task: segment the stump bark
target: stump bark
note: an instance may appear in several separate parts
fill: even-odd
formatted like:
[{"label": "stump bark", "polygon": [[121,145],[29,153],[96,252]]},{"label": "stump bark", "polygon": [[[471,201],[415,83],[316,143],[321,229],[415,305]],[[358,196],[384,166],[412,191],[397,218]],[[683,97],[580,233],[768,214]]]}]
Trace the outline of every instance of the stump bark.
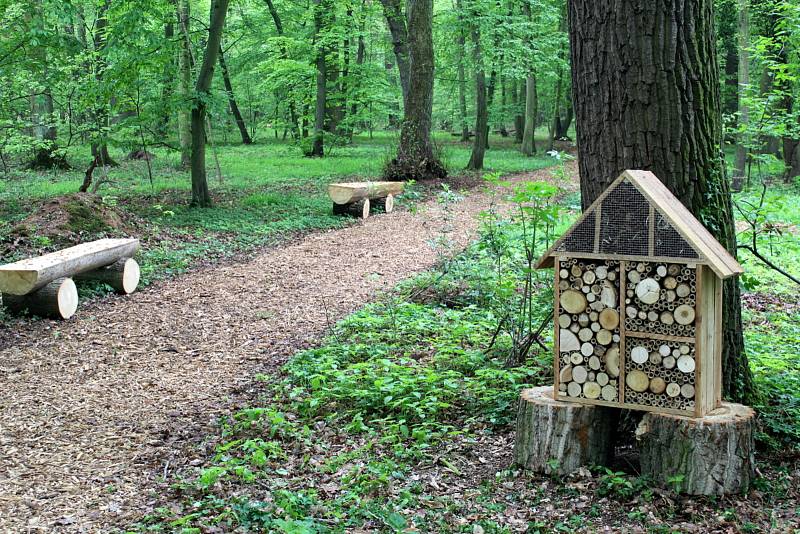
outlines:
[{"label": "stump bark", "polygon": [[79,299],[76,286],[71,278],[60,278],[31,293],[22,296],[6,294],[2,294],[4,306],[15,313],[29,312],[39,316],[60,319],[68,319],[73,316],[77,309]]},{"label": "stump bark", "polygon": [[657,483],[670,487],[682,493],[697,495],[719,495],[746,492],[753,480],[755,465],[754,455],[755,447],[754,441],[755,419],[754,411],[749,407],[737,404],[723,402],[721,407],[700,418],[654,413],[645,414],[636,431],[637,440],[639,444],[642,475],[648,476]]},{"label": "stump bark", "polygon": [[553,400],[553,386],[545,386],[523,390],[519,403],[515,444],[513,454],[514,464],[536,472],[562,475],[570,473],[582,466],[607,464],[613,453],[612,433],[615,426],[615,415],[612,408]]},{"label": "stump bark", "polygon": [[74,277],[79,280],[84,280],[97,281],[109,285],[117,292],[121,294],[130,294],[134,292],[138,286],[140,279],[140,268],[138,262],[132,258],[124,258],[106,267],[84,273]]}]

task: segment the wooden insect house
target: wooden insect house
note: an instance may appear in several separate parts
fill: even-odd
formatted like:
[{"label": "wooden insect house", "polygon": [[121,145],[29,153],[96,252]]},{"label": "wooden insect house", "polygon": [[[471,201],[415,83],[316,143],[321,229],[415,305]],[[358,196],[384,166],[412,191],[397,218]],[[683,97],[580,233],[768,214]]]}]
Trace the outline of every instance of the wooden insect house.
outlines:
[{"label": "wooden insect house", "polygon": [[555,399],[683,415],[704,416],[721,403],[722,280],[743,272],[739,264],[653,173],[643,171],[626,171],[600,196],[580,218],[540,259],[536,268],[555,268]]}]

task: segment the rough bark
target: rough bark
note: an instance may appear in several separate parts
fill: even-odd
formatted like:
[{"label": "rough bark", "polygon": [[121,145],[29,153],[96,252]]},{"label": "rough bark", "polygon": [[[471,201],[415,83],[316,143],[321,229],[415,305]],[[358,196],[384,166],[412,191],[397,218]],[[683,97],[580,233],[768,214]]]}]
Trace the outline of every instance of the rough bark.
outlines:
[{"label": "rough bark", "polygon": [[[749,65],[749,48],[750,44],[749,33],[749,0],[738,0],[738,45],[739,49],[738,56],[738,85],[740,91],[750,85]],[[747,134],[743,132],[737,136],[736,149],[733,178],[745,176],[749,141]],[[738,98],[739,126],[741,127],[749,125],[749,109],[744,98]]]},{"label": "rough bark", "polygon": [[210,20],[206,48],[195,86],[195,95],[191,115],[192,141],[191,167],[192,185],[192,207],[207,207],[211,205],[211,200],[207,181],[205,157],[206,133],[206,119],[207,103],[215,65],[217,61],[229,0],[212,0],[210,8]]},{"label": "rough bark", "polygon": [[[95,78],[98,83],[102,84],[106,66],[105,54],[107,43],[107,30],[108,24],[107,13],[112,0],[105,0],[98,6],[98,11],[93,39],[95,52],[97,58],[95,64]],[[104,139],[102,142],[92,144],[91,151],[92,155],[96,157],[99,156],[103,166],[117,166],[117,163],[110,157],[107,144]],[[106,106],[100,106],[95,110],[96,126],[102,138],[105,134],[104,130],[108,129],[109,123],[108,112]]]},{"label": "rough bark", "polygon": [[[722,166],[719,79],[714,36],[712,0],[685,3],[680,0],[667,0],[657,3],[627,0],[612,4],[581,0],[569,0],[569,12],[572,73],[583,209],[587,208],[624,169],[643,169],[652,171],[709,229],[733,255],[737,252],[730,190]],[[724,282],[723,345],[724,395],[731,400],[748,403],[754,399],[755,391],[743,344],[739,284],[733,279]]]},{"label": "rough bark", "polygon": [[705,417],[698,418],[652,413],[646,414],[638,426],[636,434],[640,452],[641,472],[659,484],[666,486],[683,493],[699,495],[718,495],[747,492],[754,477],[755,462],[754,453],[755,414],[751,408],[739,404],[723,403],[721,407]]},{"label": "rough bark", "polygon": [[471,30],[473,45],[473,49],[475,68],[476,113],[475,122],[475,133],[471,155],[466,168],[469,170],[479,170],[483,169],[485,152],[487,147],[488,113],[487,92],[485,74],[482,55],[480,30],[476,21]]},{"label": "rough bark", "polygon": [[446,177],[446,170],[434,153],[431,137],[434,78],[434,55],[432,34],[433,0],[409,0],[408,5],[408,27],[410,62],[409,85],[397,157],[388,163],[383,175],[390,180],[421,180]]},{"label": "rough bark", "polygon": [[228,97],[229,106],[230,110],[233,115],[241,136],[243,144],[247,145],[252,144],[252,140],[250,136],[239,108],[235,97],[229,72],[222,47],[220,45],[219,54],[219,63],[221,71],[223,77],[223,81]]},{"label": "rough bark", "polygon": [[538,113],[538,97],[536,85],[536,75],[530,74],[527,78],[525,83],[526,89],[524,127],[521,150],[524,155],[531,156],[536,153],[535,137],[536,119]]},{"label": "rough bark", "polygon": [[178,91],[182,103],[178,112],[178,130],[181,155],[181,167],[185,169],[190,167],[191,163],[191,114],[190,110],[191,96],[191,82],[192,76],[191,69],[192,65],[190,31],[190,13],[189,0],[177,0],[176,11],[178,26],[181,36],[178,54]]},{"label": "rough bark", "polygon": [[[411,73],[410,68],[411,56],[409,38],[409,32],[406,23],[406,18],[403,14],[402,5],[402,0],[380,0],[383,10],[392,38],[393,48],[397,64],[403,98],[404,106],[408,97],[411,81]],[[410,4],[420,0],[411,0]]]},{"label": "rough bark", "polygon": [[519,403],[513,458],[514,464],[533,471],[548,474],[566,475],[583,466],[608,465],[613,453],[613,430],[616,415],[613,409],[592,405],[554,401],[552,385],[523,390]]},{"label": "rough bark", "polygon": [[327,60],[326,62],[327,48],[320,41],[322,32],[325,26],[325,12],[328,6],[324,0],[314,0],[314,13],[315,37],[317,40],[316,61],[316,91],[314,133],[312,148],[309,155],[313,157],[324,157],[324,139],[327,99]]}]

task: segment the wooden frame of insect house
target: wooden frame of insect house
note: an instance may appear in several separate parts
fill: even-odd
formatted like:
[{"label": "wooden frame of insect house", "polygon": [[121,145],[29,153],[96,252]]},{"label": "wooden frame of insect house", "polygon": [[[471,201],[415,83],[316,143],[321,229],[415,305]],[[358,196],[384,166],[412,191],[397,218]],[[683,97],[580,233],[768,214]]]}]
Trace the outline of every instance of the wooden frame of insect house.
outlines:
[{"label": "wooden frame of insect house", "polygon": [[700,417],[717,408],[721,403],[722,280],[743,273],[740,265],[653,173],[625,170],[538,262],[536,268],[555,268],[555,372],[554,397],[559,400]]}]

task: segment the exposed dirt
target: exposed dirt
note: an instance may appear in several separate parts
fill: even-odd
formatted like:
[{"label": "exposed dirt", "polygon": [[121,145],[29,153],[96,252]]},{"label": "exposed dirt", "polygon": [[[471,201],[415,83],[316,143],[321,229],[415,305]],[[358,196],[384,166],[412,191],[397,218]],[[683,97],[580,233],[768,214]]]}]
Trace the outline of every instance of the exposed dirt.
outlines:
[{"label": "exposed dirt", "polygon": [[[489,206],[492,195],[476,191],[458,202],[444,206],[433,200],[419,205],[419,210],[374,217],[349,228],[312,234],[296,243],[261,253],[249,261],[212,268],[157,285],[128,297],[112,297],[81,307],[73,322],[17,321],[10,330],[0,330],[0,532],[99,532],[122,526],[140,516],[157,502],[153,492],[187,460],[181,453],[186,444],[201,440],[213,423],[251,389],[255,373],[270,373],[293,352],[317,344],[328,326],[410,275],[431,267],[440,258],[428,243],[446,230],[457,247],[463,247],[476,235],[478,213]],[[543,170],[523,178],[549,178],[550,170]]]},{"label": "exposed dirt", "polygon": [[0,245],[0,257],[10,253],[36,249],[59,248],[79,243],[89,234],[95,238],[99,235],[118,236],[134,235],[138,227],[138,221],[134,220],[111,204],[105,203],[102,197],[87,193],[75,193],[54,198],[43,203],[29,216],[17,224],[12,230],[6,246]]}]

